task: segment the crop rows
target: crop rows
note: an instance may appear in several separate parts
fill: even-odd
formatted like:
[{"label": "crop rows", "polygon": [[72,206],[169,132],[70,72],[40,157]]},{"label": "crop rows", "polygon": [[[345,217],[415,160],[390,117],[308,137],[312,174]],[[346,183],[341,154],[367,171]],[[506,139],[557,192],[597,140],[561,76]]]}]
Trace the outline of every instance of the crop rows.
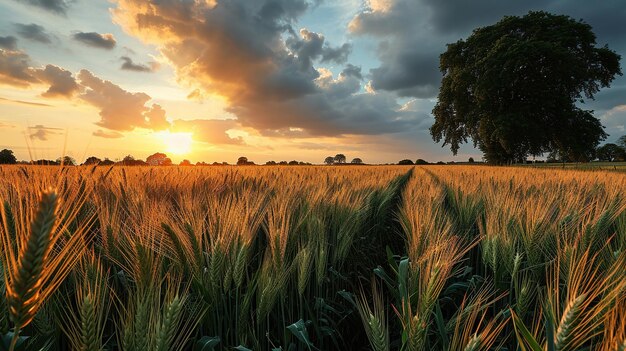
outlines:
[{"label": "crop rows", "polygon": [[626,177],[619,173],[468,166],[259,167],[38,167],[10,166],[0,168],[2,277],[0,283],[0,349],[25,350],[412,350],[626,350]]}]

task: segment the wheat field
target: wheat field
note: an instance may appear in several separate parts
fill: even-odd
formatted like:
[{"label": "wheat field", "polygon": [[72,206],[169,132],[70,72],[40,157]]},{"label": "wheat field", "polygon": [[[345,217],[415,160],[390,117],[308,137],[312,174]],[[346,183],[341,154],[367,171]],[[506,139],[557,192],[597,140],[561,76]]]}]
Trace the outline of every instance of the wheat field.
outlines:
[{"label": "wheat field", "polygon": [[0,166],[1,237],[0,324],[1,350],[376,350],[626,350],[626,174],[613,172],[466,166],[253,167],[82,167]]}]

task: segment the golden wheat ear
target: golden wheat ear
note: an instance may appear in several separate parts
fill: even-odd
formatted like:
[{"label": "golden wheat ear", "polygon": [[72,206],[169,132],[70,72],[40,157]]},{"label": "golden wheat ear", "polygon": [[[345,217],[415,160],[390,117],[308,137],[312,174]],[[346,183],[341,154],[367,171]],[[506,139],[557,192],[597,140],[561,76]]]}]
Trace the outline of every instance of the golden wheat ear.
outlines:
[{"label": "golden wheat ear", "polygon": [[40,294],[48,256],[53,243],[52,234],[57,218],[57,196],[55,192],[49,190],[42,194],[36,215],[31,225],[31,229],[26,242],[20,251],[17,263],[12,258],[9,262],[13,263],[12,267],[8,267],[10,278],[6,285],[7,300],[11,318],[17,330],[31,323],[42,301]]},{"label": "golden wheat ear", "polygon": [[[70,207],[62,208],[56,191],[49,189],[41,193],[40,200],[28,230],[20,230],[15,237],[7,229],[7,217],[3,216],[3,229],[1,234],[7,302],[10,318],[14,324],[14,334],[12,345],[9,350],[13,349],[21,330],[31,322],[47,298],[56,291],[77,262],[81,259],[85,246],[84,235],[92,223],[92,217],[88,217],[84,221],[71,231],[66,225],[73,222],[76,217],[77,212]],[[82,193],[77,200],[79,207],[84,198]],[[21,225],[20,228],[27,228],[27,225]],[[71,202],[72,208],[77,202]]]}]

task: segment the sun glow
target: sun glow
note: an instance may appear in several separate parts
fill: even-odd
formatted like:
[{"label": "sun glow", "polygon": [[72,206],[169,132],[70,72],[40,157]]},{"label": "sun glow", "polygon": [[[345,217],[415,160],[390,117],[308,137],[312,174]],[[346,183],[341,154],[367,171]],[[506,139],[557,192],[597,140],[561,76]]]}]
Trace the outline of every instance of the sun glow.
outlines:
[{"label": "sun glow", "polygon": [[192,137],[192,133],[181,132],[177,132],[173,133],[168,131],[166,132],[159,133],[159,137],[162,141],[165,146],[165,151],[170,154],[181,155],[189,154],[192,150],[192,146],[193,142]]}]

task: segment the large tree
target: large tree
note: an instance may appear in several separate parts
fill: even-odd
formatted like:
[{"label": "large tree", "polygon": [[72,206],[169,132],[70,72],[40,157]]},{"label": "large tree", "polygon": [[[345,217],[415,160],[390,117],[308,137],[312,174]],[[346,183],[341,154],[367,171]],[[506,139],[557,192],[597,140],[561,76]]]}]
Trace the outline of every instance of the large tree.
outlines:
[{"label": "large tree", "polygon": [[4,149],[0,151],[0,164],[13,164],[17,163],[17,160],[12,150],[6,149]]},{"label": "large tree", "polygon": [[433,111],[435,122],[430,130],[434,140],[449,146],[455,155],[461,144],[471,139],[484,154],[487,161],[493,163],[504,163],[523,160],[528,155],[538,156],[544,153],[555,152],[573,160],[586,160],[598,144],[607,137],[599,120],[589,111],[580,108],[575,104],[586,98],[592,99],[602,86],[607,88],[616,75],[621,75],[618,55],[607,47],[596,47],[596,39],[591,27],[583,21],[577,21],[567,16],[555,15],[544,12],[530,12],[523,17],[507,16],[494,25],[476,29],[469,38],[448,45],[446,52],[440,56],[440,67],[443,77],[437,103]]}]

